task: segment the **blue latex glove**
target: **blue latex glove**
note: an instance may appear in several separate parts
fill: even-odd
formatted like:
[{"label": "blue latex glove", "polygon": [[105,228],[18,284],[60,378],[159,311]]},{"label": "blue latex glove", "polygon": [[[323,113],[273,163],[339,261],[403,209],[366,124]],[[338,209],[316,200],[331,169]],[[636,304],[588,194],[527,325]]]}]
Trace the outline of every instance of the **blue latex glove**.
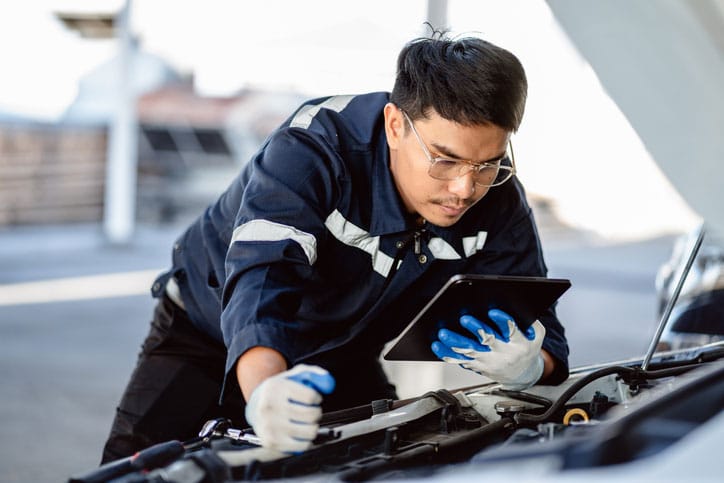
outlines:
[{"label": "blue latex glove", "polygon": [[322,394],[329,394],[335,389],[335,381],[331,374],[321,367],[302,364],[264,380],[253,392],[246,407],[245,415],[264,447],[290,453],[298,453],[307,449],[316,437],[322,412],[321,408]]},{"label": "blue latex glove", "polygon": [[475,338],[465,337],[447,329],[439,329],[438,340],[432,343],[432,350],[438,358],[446,362],[456,364],[485,376],[500,383],[508,389],[521,390],[530,387],[538,381],[543,373],[544,363],[541,354],[542,341],[545,335],[545,329],[539,321],[535,321],[525,332],[521,332],[510,315],[498,309],[493,309],[488,312],[488,318],[497,326],[498,331],[470,315],[465,315],[460,318],[460,325],[475,336]]},{"label": "blue latex glove", "polygon": [[320,393],[327,395],[332,393],[336,385],[336,381],[328,372],[324,371],[324,373],[307,370],[288,376],[288,379],[301,383],[315,390]]}]

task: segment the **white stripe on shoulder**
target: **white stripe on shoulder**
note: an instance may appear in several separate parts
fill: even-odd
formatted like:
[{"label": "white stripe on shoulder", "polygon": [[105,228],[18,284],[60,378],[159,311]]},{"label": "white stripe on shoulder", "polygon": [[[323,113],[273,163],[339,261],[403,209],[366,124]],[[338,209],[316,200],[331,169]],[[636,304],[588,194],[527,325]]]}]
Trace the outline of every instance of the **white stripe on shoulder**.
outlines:
[{"label": "white stripe on shoulder", "polygon": [[290,127],[295,127],[307,129],[311,124],[314,118],[321,109],[324,108],[339,112],[344,109],[355,96],[351,95],[344,95],[342,96],[334,96],[317,105],[307,105],[299,110],[290,123]]},{"label": "white stripe on shoulder", "polygon": [[[433,237],[428,243],[428,247],[433,256],[437,259],[446,260],[456,260],[462,258],[455,249],[443,239],[438,237]],[[464,237],[462,241],[465,258],[473,255],[478,251],[482,250],[487,236],[487,232],[481,231],[476,236]]]},{"label": "white stripe on shoulder", "polygon": [[438,237],[434,237],[429,240],[428,244],[428,248],[433,256],[437,259],[446,260],[453,260],[460,259],[461,257],[450,244],[449,244],[443,239]]},{"label": "white stripe on shoulder", "polygon": [[462,241],[466,257],[470,257],[478,251],[482,250],[484,246],[487,236],[487,232],[483,231],[479,231],[476,236],[468,237],[464,237]]},{"label": "white stripe on shoulder", "polygon": [[332,235],[341,242],[347,245],[363,250],[371,256],[371,260],[374,271],[386,277],[391,270],[394,259],[379,249],[379,236],[372,237],[369,233],[345,219],[338,210],[334,210],[325,221],[325,225]]},{"label": "white stripe on shoulder", "polygon": [[259,219],[250,221],[239,226],[234,230],[230,243],[241,241],[272,241],[292,240],[298,243],[305,253],[308,259],[310,266],[314,264],[317,257],[316,240],[314,236],[310,234],[290,226],[262,219]]}]

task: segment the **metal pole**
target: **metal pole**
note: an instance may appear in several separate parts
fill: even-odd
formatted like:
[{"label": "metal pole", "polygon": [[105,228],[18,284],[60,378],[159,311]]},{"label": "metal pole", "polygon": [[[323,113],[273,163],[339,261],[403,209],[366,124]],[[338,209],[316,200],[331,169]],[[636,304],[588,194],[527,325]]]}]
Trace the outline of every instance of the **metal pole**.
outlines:
[{"label": "metal pole", "polygon": [[448,29],[448,25],[447,12],[448,8],[447,4],[447,0],[427,0],[427,21],[435,30],[444,31]]},{"label": "metal pole", "polygon": [[133,60],[135,48],[133,42],[130,23],[131,13],[131,0],[126,0],[125,4],[118,16],[118,31],[120,72],[115,114],[109,130],[104,211],[104,232],[109,242],[116,244],[128,244],[133,236],[135,221],[135,213],[137,154],[137,127],[135,109],[135,98],[133,90]]},{"label": "metal pole", "polygon": [[655,335],[652,340],[646,355],[641,366],[642,370],[646,371],[650,363],[652,357],[655,352],[664,329],[668,321],[672,311],[678,299],[684,283],[703,241],[705,230],[703,222],[698,229],[696,240],[690,250],[686,264],[679,276],[675,289],[668,301],[664,312],[661,318]]}]

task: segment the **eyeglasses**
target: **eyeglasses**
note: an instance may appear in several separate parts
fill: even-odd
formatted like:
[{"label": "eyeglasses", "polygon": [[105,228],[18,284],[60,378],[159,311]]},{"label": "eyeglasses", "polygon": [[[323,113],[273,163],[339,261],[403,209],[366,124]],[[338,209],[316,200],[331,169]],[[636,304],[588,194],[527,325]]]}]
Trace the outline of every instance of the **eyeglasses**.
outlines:
[{"label": "eyeglasses", "polygon": [[469,172],[473,172],[474,183],[483,187],[493,187],[503,184],[516,173],[515,162],[511,141],[507,144],[510,155],[511,166],[503,165],[502,161],[506,158],[507,153],[497,160],[478,164],[460,160],[453,160],[437,156],[433,156],[415,128],[411,119],[405,111],[401,110],[411,129],[430,163],[428,174],[434,179],[450,181],[463,177]]}]

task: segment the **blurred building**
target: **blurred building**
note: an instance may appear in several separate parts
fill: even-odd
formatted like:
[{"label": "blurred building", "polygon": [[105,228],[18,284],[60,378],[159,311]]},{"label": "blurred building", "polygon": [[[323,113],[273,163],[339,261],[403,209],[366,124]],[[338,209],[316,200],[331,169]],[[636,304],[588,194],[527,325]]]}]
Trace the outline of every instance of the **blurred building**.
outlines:
[{"label": "blurred building", "polygon": [[229,97],[201,97],[195,93],[192,81],[171,83],[142,95],[138,101],[139,138],[138,167],[138,218],[147,221],[168,221],[190,214],[195,215],[221,192],[272,131],[295,109],[302,99],[301,95],[285,92],[272,92],[250,89]]}]

